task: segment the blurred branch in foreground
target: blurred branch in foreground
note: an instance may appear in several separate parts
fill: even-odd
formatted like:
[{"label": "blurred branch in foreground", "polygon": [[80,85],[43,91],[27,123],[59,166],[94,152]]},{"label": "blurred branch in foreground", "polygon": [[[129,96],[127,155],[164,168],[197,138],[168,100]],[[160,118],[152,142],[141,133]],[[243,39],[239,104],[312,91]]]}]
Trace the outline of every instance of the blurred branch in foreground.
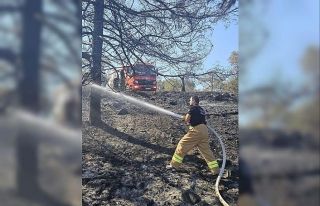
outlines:
[{"label": "blurred branch in foreground", "polygon": [[[80,113],[80,68],[81,52],[80,29],[81,25],[79,9],[81,4],[80,0],[58,1],[0,1],[0,36],[2,40],[0,46],[0,127],[1,133],[0,142],[0,161],[2,165],[0,175],[0,196],[2,204],[7,205],[79,205],[81,194],[80,168],[81,162],[81,134],[80,130],[81,120],[75,116]],[[59,111],[57,115],[53,115],[54,111]]]}]

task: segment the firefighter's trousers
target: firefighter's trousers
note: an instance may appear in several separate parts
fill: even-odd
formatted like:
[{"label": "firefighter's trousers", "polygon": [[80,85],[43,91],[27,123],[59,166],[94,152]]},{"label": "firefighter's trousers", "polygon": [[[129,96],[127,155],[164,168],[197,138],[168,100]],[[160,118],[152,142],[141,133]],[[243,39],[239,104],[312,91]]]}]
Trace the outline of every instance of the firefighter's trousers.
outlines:
[{"label": "firefighter's trousers", "polygon": [[215,159],[209,145],[209,138],[208,129],[206,125],[205,124],[201,124],[194,127],[189,126],[189,130],[187,133],[179,142],[176,149],[171,161],[171,165],[176,168],[180,166],[182,163],[184,156],[192,149],[196,147],[198,148],[201,154],[207,163],[210,170],[214,170],[214,169],[218,168],[218,163]]}]

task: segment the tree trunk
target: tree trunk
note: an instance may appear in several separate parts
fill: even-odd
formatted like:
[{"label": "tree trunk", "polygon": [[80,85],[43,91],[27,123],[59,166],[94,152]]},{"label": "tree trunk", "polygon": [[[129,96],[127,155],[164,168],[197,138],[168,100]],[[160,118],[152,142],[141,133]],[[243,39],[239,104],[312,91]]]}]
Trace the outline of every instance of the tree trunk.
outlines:
[{"label": "tree trunk", "polygon": [[180,77],[181,79],[182,84],[182,88],[181,91],[184,92],[186,91],[185,84],[185,78],[184,77]]},{"label": "tree trunk", "polygon": [[211,75],[211,92],[213,92],[214,88],[214,83],[213,72]]},{"label": "tree trunk", "polygon": [[121,91],[124,91],[126,88],[125,81],[125,77],[124,70],[121,70],[120,73],[120,87]]},{"label": "tree trunk", "polygon": [[[29,111],[36,112],[40,109],[39,86],[39,67],[40,45],[41,24],[37,18],[41,17],[42,7],[42,0],[33,2],[26,1],[22,10],[23,32],[21,54],[21,78],[18,83],[19,100],[22,107]],[[17,171],[17,185],[19,194],[26,196],[33,196],[35,192],[39,188],[37,179],[38,177],[38,143],[32,138],[32,134],[19,133],[17,139],[16,145]]]},{"label": "tree trunk", "polygon": [[[101,85],[101,78],[102,74],[101,69],[102,44],[102,40],[101,36],[103,35],[103,24],[104,4],[104,0],[96,0],[94,3],[94,27],[93,36],[92,55],[92,59],[93,65],[91,70],[90,73],[93,83],[98,84],[96,85]],[[91,88],[90,107],[90,124],[93,125],[97,125],[101,120],[101,95],[97,92],[96,92],[92,89]]]}]

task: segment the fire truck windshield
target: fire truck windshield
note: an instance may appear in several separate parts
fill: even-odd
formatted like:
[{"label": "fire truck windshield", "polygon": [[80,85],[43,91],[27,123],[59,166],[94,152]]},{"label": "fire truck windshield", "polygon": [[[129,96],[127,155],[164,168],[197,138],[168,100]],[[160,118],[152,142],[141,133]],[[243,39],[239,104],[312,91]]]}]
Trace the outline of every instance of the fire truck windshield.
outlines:
[{"label": "fire truck windshield", "polygon": [[154,68],[154,66],[150,65],[135,65],[133,68],[136,75],[155,75]]}]

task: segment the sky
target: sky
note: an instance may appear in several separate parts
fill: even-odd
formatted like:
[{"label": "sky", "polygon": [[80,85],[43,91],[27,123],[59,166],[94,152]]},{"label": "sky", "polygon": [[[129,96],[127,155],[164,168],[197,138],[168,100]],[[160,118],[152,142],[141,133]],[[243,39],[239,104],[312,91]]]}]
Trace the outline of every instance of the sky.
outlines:
[{"label": "sky", "polygon": [[[319,49],[319,1],[313,1],[271,0],[263,5],[259,4],[260,9],[254,8],[250,8],[256,12],[254,19],[259,21],[263,27],[268,31],[268,37],[263,47],[254,58],[251,59],[248,65],[248,71],[245,75],[245,81],[239,85],[240,91],[248,90],[267,85],[273,86],[273,79],[285,83],[282,89],[291,90],[300,90],[301,86],[308,84],[307,79],[303,72],[301,65],[301,60],[306,50],[309,46],[317,46]],[[240,112],[240,124],[243,125],[250,122],[251,113]],[[240,82],[244,78],[240,69]],[[243,22],[249,25],[253,22]],[[240,44],[240,59],[242,46]],[[240,21],[242,26],[241,18],[240,14]]]},{"label": "sky", "polygon": [[[249,81],[248,87],[253,87],[264,84],[268,84],[275,76],[280,79],[294,82],[296,86],[304,80],[301,68],[301,59],[307,47],[313,45],[319,45],[319,1],[296,1],[286,0],[282,1],[272,0],[266,6],[266,12],[262,15],[256,16],[261,20],[263,25],[269,33],[269,36],[264,47],[260,52],[256,58],[252,60],[248,77]],[[240,54],[241,52],[241,44],[240,46]]]},{"label": "sky", "polygon": [[213,44],[213,48],[209,55],[207,57],[204,62],[204,67],[205,69],[209,69],[213,66],[217,64],[219,64],[223,66],[229,66],[228,59],[232,51],[238,51],[239,40],[238,26],[238,22],[231,22],[229,26],[225,28],[225,24],[223,22],[219,22],[213,31],[211,37],[211,41]]}]

